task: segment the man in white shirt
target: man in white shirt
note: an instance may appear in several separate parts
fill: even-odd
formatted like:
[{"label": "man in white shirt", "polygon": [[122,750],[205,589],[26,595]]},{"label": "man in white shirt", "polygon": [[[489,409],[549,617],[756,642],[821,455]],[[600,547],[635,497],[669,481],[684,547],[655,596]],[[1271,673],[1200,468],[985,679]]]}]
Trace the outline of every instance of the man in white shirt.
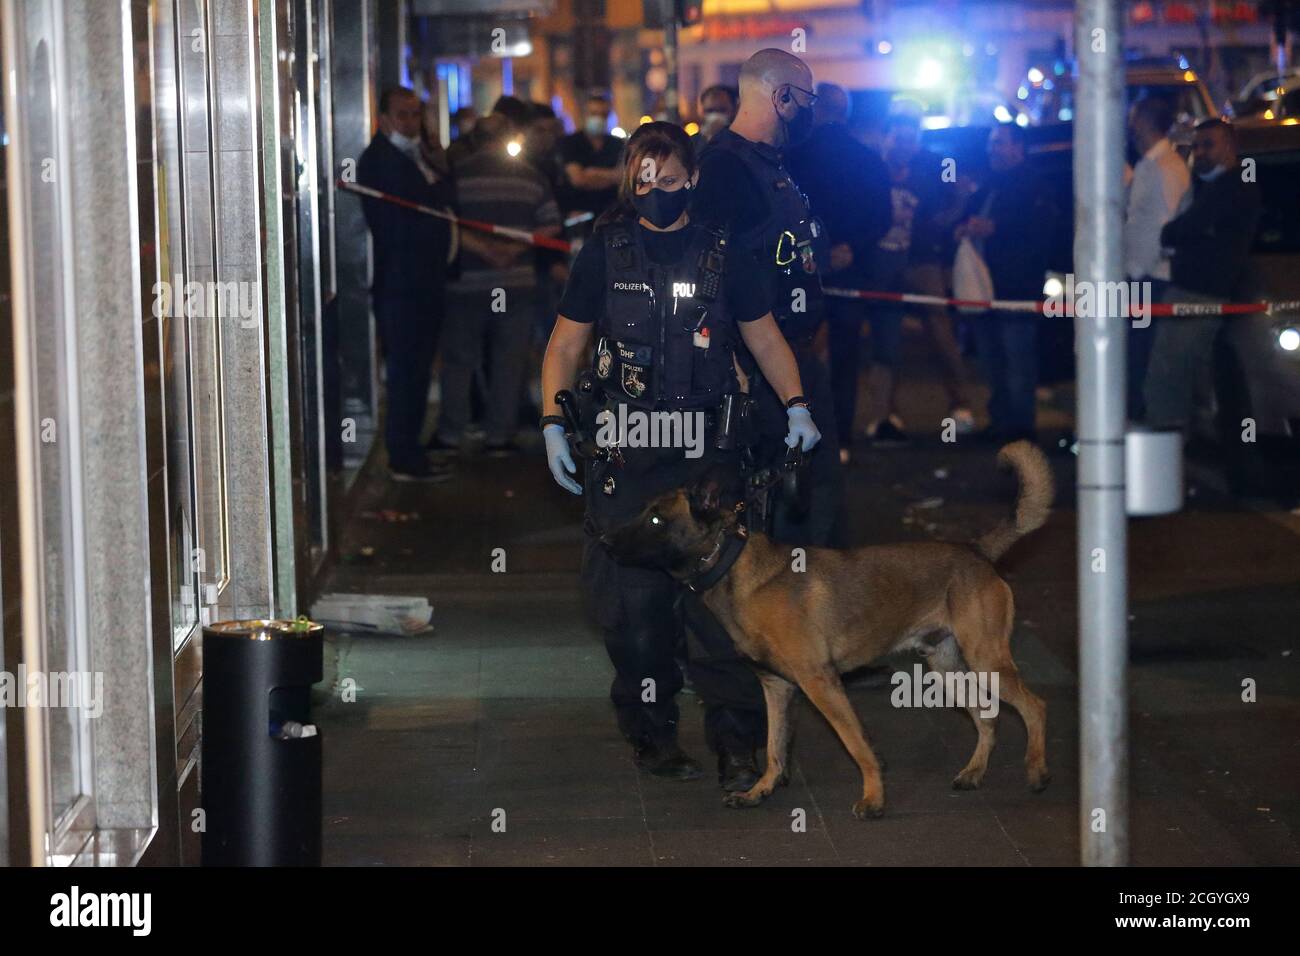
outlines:
[{"label": "man in white shirt", "polygon": [[[1166,135],[1174,122],[1174,111],[1169,101],[1154,95],[1137,101],[1131,108],[1128,123],[1129,133],[1141,157],[1134,169],[1129,188],[1123,248],[1127,279],[1150,284],[1148,302],[1161,302],[1170,281],[1170,263],[1161,250],[1160,233],[1164,225],[1178,213],[1183,197],[1190,194],[1190,175],[1186,162],[1173,147]],[[1128,343],[1128,410],[1130,419],[1140,420],[1144,415],[1143,386],[1156,330],[1148,317],[1145,323],[1131,325]]]}]

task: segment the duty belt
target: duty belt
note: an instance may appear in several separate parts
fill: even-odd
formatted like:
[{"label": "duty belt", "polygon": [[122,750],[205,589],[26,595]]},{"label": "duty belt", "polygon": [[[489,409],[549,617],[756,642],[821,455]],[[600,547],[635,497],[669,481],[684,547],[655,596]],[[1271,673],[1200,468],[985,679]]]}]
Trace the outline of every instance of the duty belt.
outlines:
[{"label": "duty belt", "polygon": [[[584,371],[577,377],[574,390],[562,390],[554,396],[566,421],[565,432],[574,453],[581,458],[606,460],[617,453],[614,449],[601,446],[597,440],[594,427],[600,412],[614,408],[620,403],[607,400],[589,369]],[[703,413],[706,433],[714,439],[714,446],[720,450],[734,448],[741,426],[746,395],[732,394],[723,397],[717,408],[664,410],[688,414]]]}]

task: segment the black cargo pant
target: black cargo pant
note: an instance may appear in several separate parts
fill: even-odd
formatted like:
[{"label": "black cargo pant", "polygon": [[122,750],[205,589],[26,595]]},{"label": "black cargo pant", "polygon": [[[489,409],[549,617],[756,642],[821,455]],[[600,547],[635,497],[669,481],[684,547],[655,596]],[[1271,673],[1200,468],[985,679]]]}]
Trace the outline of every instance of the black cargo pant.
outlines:
[{"label": "black cargo pant", "polygon": [[632,743],[665,744],[676,740],[679,709],[675,698],[683,683],[675,652],[683,644],[684,628],[690,627],[691,638],[687,643],[687,671],[705,706],[705,735],[711,750],[749,751],[760,748],[767,734],[764,695],[750,664],[739,655],[726,632],[695,595],[662,570],[619,564],[595,536],[635,518],[650,499],[668,490],[685,485],[713,466],[736,469],[735,453],[714,450],[710,432],[701,458],[687,459],[681,449],[625,449],[623,465],[589,461],[586,474],[587,530],[581,574],[591,614],[604,633],[606,648],[616,673],[610,691],[621,733]]}]

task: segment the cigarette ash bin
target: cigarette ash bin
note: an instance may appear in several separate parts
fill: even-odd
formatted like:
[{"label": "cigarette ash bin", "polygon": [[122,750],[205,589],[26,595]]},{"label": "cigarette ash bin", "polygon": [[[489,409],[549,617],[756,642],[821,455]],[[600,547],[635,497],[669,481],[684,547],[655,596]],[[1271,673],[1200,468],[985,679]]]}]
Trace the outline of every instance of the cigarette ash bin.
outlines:
[{"label": "cigarette ash bin", "polygon": [[202,837],[202,861],[204,866],[319,866],[321,862],[322,807],[321,788],[322,758],[321,737],[310,717],[310,688],[323,678],[323,627],[304,620],[294,621],[245,620],[216,623],[203,629],[203,716],[201,790],[206,825]]}]

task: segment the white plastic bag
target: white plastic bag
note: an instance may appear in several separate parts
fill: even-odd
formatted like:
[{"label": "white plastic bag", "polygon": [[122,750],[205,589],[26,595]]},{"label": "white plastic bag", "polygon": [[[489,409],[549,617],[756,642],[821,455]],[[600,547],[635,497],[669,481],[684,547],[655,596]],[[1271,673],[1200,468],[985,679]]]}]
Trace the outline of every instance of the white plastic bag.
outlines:
[{"label": "white plastic bag", "polygon": [[[953,282],[954,298],[961,300],[988,301],[994,299],[994,288],[987,264],[968,236],[959,242],[953,265]],[[958,309],[965,314],[976,314],[988,311],[985,307],[962,306]]]},{"label": "white plastic bag", "polygon": [[378,633],[408,636],[429,632],[433,629],[431,622],[433,608],[426,599],[420,597],[331,593],[323,595],[310,610],[312,620],[340,630],[361,633]]}]

